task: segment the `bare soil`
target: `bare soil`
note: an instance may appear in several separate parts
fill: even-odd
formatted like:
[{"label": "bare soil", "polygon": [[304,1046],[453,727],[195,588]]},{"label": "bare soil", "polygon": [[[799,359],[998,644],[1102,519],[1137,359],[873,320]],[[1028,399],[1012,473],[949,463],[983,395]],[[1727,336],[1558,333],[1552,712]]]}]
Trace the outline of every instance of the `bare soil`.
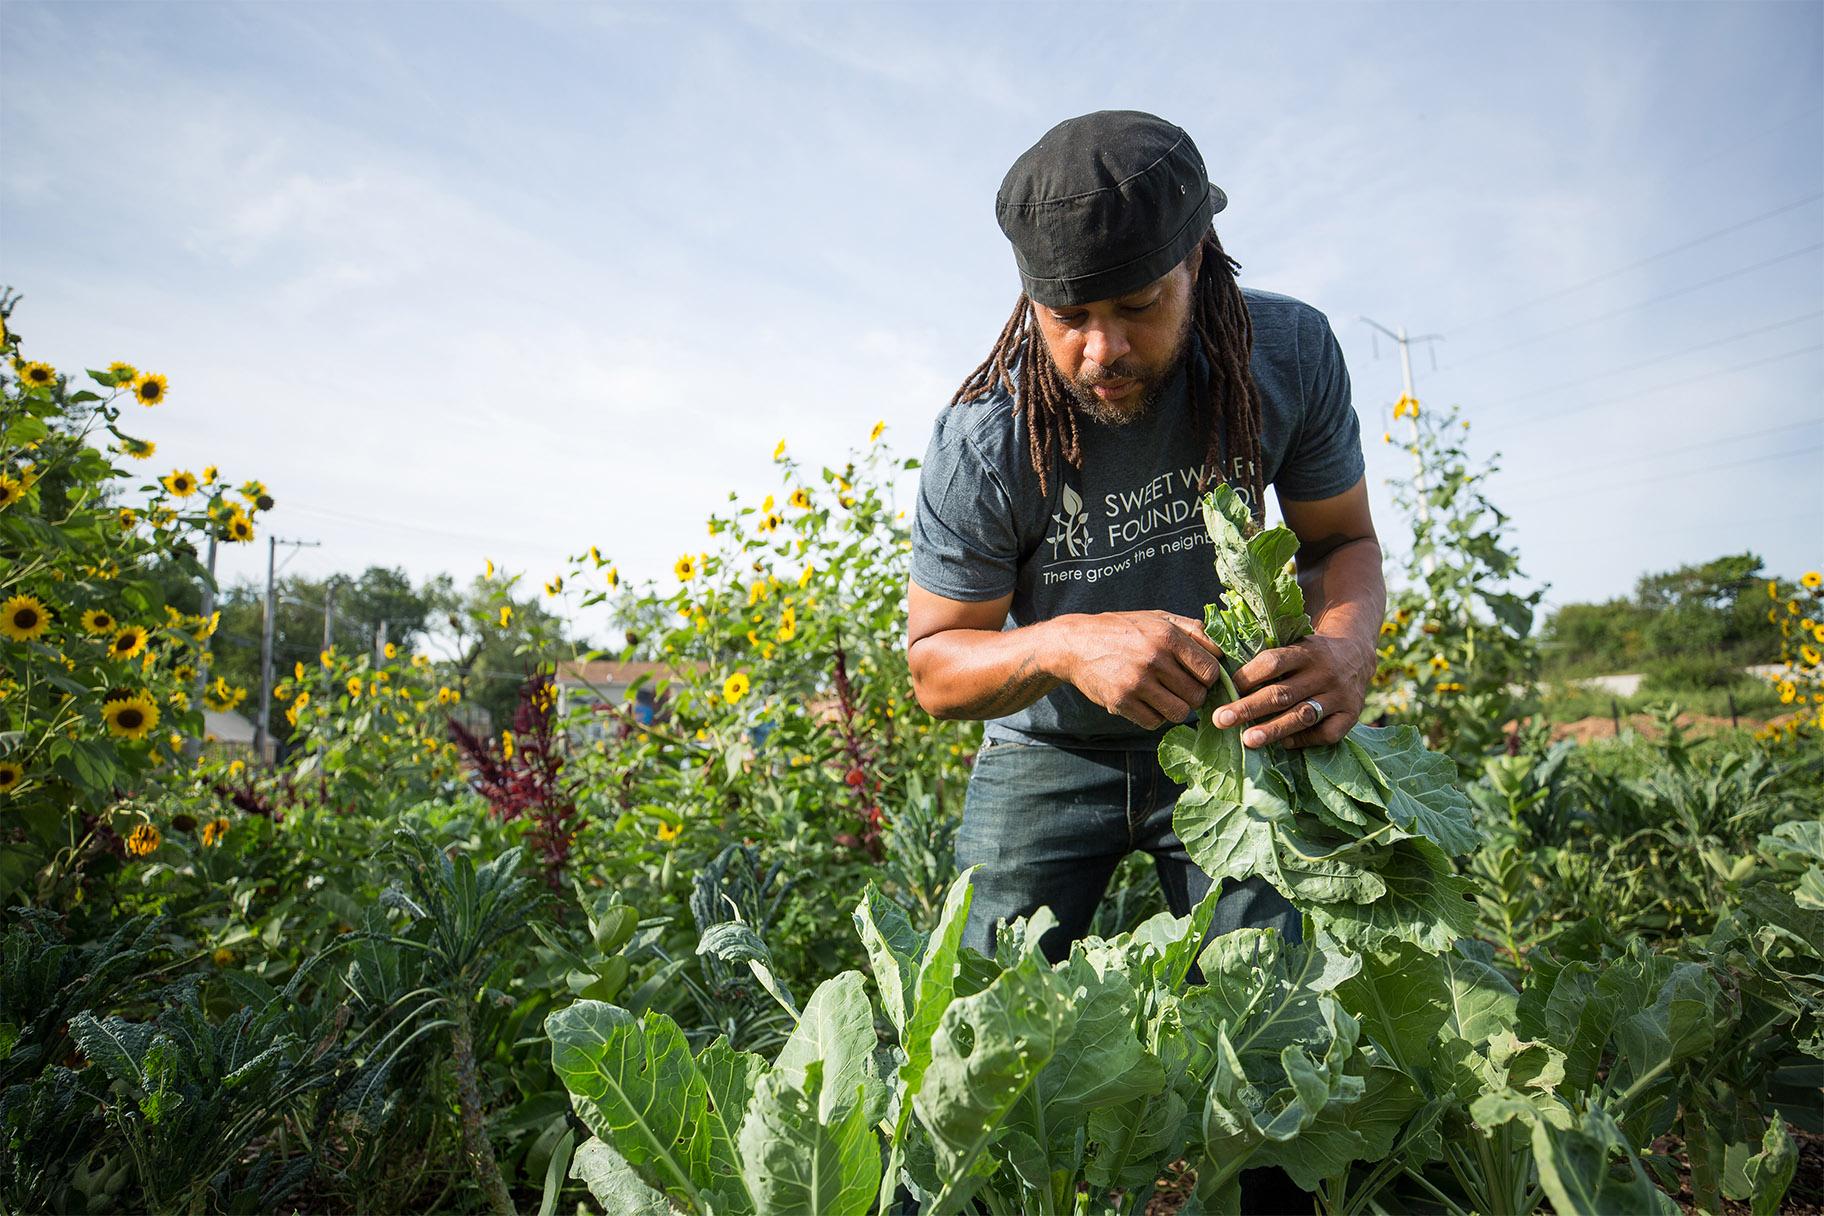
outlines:
[{"label": "bare soil", "polygon": [[[1581,744],[1597,739],[1608,739],[1616,737],[1615,722],[1611,716],[1593,716],[1570,722],[1553,724],[1551,733],[1554,740],[1569,738]],[[1730,718],[1722,716],[1681,714],[1676,721],[1695,738],[1732,729]],[[1646,738],[1658,738],[1661,732],[1658,723],[1647,714],[1622,715],[1621,721],[1623,730],[1630,730]],[[1742,729],[1755,730],[1766,726],[1762,719],[1743,716],[1738,718],[1736,725]]]}]

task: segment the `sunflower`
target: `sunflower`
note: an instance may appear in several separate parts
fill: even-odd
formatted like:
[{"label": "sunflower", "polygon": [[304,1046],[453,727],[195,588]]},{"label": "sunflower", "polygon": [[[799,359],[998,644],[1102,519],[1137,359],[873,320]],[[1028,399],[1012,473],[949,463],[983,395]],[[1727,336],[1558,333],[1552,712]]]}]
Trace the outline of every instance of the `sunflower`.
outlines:
[{"label": "sunflower", "polygon": [[267,492],[263,484],[257,480],[251,480],[240,487],[240,492],[251,502]]},{"label": "sunflower", "polygon": [[776,461],[782,459],[786,450],[786,440],[782,438],[777,444],[773,453],[773,459]]},{"label": "sunflower", "polygon": [[183,470],[176,470],[162,479],[162,483],[173,496],[179,498],[186,498],[196,493],[198,486],[194,474]]},{"label": "sunflower", "polygon": [[227,540],[234,543],[245,543],[254,539],[255,531],[250,519],[236,508],[229,517],[224,526],[224,535]]},{"label": "sunflower", "polygon": [[110,733],[118,737],[136,740],[146,738],[159,721],[159,709],[143,691],[114,697],[104,702],[101,711],[103,719]]},{"label": "sunflower", "polygon": [[23,767],[17,763],[10,761],[0,761],[0,794],[10,793],[20,782],[23,777]]},{"label": "sunflower", "polygon": [[15,595],[0,604],[0,633],[15,641],[31,641],[43,635],[49,628],[50,613],[42,602],[32,595]]},{"label": "sunflower", "polygon": [[807,587],[813,579],[815,572],[815,567],[807,565],[801,574],[798,580],[798,585],[801,589]]},{"label": "sunflower", "polygon": [[230,821],[225,817],[218,817],[203,825],[200,837],[202,844],[206,847],[214,847],[220,844],[230,827]]},{"label": "sunflower", "polygon": [[249,499],[250,504],[255,511],[269,511],[275,506],[275,499],[268,493],[263,491]]},{"label": "sunflower", "polygon": [[143,405],[148,407],[160,404],[164,399],[169,384],[164,375],[153,373],[141,373],[133,379],[132,387],[135,398]]},{"label": "sunflower", "polygon": [[349,676],[345,685],[349,697],[354,698],[359,698],[362,692],[363,686],[363,682],[359,676]]},{"label": "sunflower", "polygon": [[1801,646],[1800,651],[1801,656],[1807,666],[1818,666],[1824,659],[1824,653],[1807,644]]},{"label": "sunflower", "polygon": [[661,824],[657,830],[657,839],[663,843],[670,843],[676,840],[681,834],[681,825],[673,824]]},{"label": "sunflower", "polygon": [[561,593],[563,585],[562,575],[558,575],[544,585],[547,596],[555,596]]},{"label": "sunflower", "polygon": [[1433,655],[1429,661],[1430,669],[1435,673],[1442,673],[1450,670],[1450,664],[1447,658],[1441,655]]},{"label": "sunflower", "polygon": [[1824,586],[1824,574],[1814,570],[1805,572],[1799,580],[1802,586],[1810,590],[1816,590]]},{"label": "sunflower", "polygon": [[788,604],[782,612],[779,625],[776,631],[777,641],[784,642],[790,641],[796,636],[796,617],[795,608]]},{"label": "sunflower", "polygon": [[112,632],[116,627],[117,623],[110,613],[101,609],[91,609],[82,614],[81,625],[85,632],[93,635]]},{"label": "sunflower", "polygon": [[608,585],[611,589],[617,588],[620,580],[618,572],[618,567],[611,565],[608,570],[605,576]]},{"label": "sunflower", "polygon": [[5,473],[0,473],[0,507],[10,506],[24,496],[25,488],[21,483]]},{"label": "sunflower", "polygon": [[801,487],[792,492],[788,501],[792,507],[803,510],[808,510],[812,506],[810,493],[805,488]]},{"label": "sunflower", "polygon": [[726,679],[723,688],[723,694],[727,703],[731,705],[737,704],[749,690],[750,684],[749,679],[745,673],[735,673]]},{"label": "sunflower", "polygon": [[56,378],[55,370],[51,365],[40,362],[28,362],[18,367],[19,376],[24,383],[31,387],[48,387],[54,385]]},{"label": "sunflower", "polygon": [[129,835],[126,842],[127,851],[135,857],[145,857],[156,851],[162,842],[162,835],[156,827],[149,823],[140,823]]},{"label": "sunflower", "polygon": [[383,657],[388,660],[393,660],[397,658],[398,654],[398,648],[395,643],[387,642],[383,648]]},{"label": "sunflower", "polygon": [[687,554],[679,558],[674,565],[674,573],[680,581],[687,582],[694,578],[697,572],[697,566],[694,558]]},{"label": "sunflower", "polygon": [[110,656],[119,659],[128,659],[140,654],[145,647],[148,639],[147,631],[138,626],[128,626],[118,631],[109,648]]},{"label": "sunflower", "polygon": [[758,530],[762,533],[769,533],[777,529],[783,521],[781,517],[774,513],[768,513],[758,525]]},{"label": "sunflower", "polygon": [[884,432],[886,424],[883,419],[876,422],[870,432],[869,439],[870,443],[877,442]]},{"label": "sunflower", "polygon": [[513,613],[513,609],[511,605],[503,605],[500,609],[498,620],[500,628],[506,628],[510,625]]},{"label": "sunflower", "polygon": [[511,761],[515,753],[515,738],[512,731],[508,730],[502,732],[501,742],[502,756],[504,761]]}]

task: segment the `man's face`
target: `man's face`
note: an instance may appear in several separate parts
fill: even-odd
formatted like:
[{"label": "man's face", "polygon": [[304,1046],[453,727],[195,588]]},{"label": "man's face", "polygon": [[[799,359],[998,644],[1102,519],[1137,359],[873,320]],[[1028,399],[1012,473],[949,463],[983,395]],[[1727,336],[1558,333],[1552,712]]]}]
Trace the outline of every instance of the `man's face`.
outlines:
[{"label": "man's face", "polygon": [[1034,312],[1051,359],[1068,384],[1077,405],[1088,418],[1119,426],[1142,418],[1159,397],[1187,350],[1193,313],[1192,294],[1199,251],[1161,278],[1127,295],[1085,304],[1053,307],[1034,303]]}]

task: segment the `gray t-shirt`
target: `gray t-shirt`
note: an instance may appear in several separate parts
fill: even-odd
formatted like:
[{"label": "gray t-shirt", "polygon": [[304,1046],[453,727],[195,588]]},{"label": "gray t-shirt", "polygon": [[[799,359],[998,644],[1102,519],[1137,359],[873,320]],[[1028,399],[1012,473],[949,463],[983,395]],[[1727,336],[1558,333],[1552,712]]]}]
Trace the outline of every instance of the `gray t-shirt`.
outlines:
[{"label": "gray t-shirt", "polygon": [[[1207,364],[1193,338],[1190,357],[1145,417],[1122,427],[1081,419],[1082,472],[1061,461],[1044,496],[1029,460],[1024,422],[1004,391],[949,407],[939,414],[922,468],[912,536],[912,580],[932,593],[954,600],[979,601],[1013,595],[1006,629],[1073,613],[1161,609],[1199,619],[1220,592],[1196,496],[1206,448],[1191,412],[1191,377],[1207,377]],[[1286,295],[1243,288],[1253,330],[1251,369],[1261,397],[1264,478],[1283,500],[1312,501],[1339,495],[1360,481],[1365,466],[1345,361],[1324,313]],[[1075,746],[1152,748],[1165,728],[1150,732],[1098,706],[1067,684],[1025,709],[988,723],[988,736]]]}]

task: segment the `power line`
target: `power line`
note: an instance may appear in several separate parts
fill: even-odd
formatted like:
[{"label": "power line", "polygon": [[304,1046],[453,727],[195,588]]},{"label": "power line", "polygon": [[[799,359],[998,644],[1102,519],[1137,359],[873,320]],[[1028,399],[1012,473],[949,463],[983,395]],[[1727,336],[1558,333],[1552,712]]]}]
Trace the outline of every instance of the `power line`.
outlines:
[{"label": "power line", "polygon": [[1487,350],[1444,368],[1446,372],[1510,350],[1636,311],[1649,305],[1696,291],[1824,248],[1824,242],[1816,242],[1807,246],[1789,251],[1750,265],[1739,268],[1700,282],[1681,287],[1611,311]]},{"label": "power line", "polygon": [[1490,408],[1564,389],[1631,371],[1700,351],[1724,345],[1824,316],[1824,309],[1812,312],[1701,344],[1683,346],[1679,349],[1634,363],[1487,403],[1483,408]]},{"label": "power line", "polygon": [[1806,109],[1776,124],[1748,137],[1732,141],[1729,145],[1707,156],[1688,163],[1685,167],[1686,171],[1738,153],[1744,148],[1762,139],[1808,118],[1824,108],[1824,102],[1813,104]]},{"label": "power line", "polygon": [[1753,431],[1711,437],[1694,443],[1637,454],[1618,461],[1608,461],[1569,470],[1559,470],[1547,475],[1530,477],[1503,485],[1503,491],[1544,483],[1550,483],[1568,479],[1587,473],[1648,460],[1654,460],[1695,450],[1808,428],[1824,426],[1824,417]]},{"label": "power line", "polygon": [[525,545],[525,537],[511,538],[469,531],[460,531],[366,515],[358,515],[289,503],[288,507],[301,513],[335,521],[368,526],[376,526],[420,533],[475,543],[487,543],[506,546],[517,549]]},{"label": "power line", "polygon": [[[1616,490],[1632,488],[1673,478],[1685,478],[1707,475],[1725,470],[1816,453],[1824,450],[1824,442],[1812,446],[1756,456],[1722,464],[1711,465],[1696,469],[1680,470],[1639,478],[1630,481],[1592,484],[1579,492],[1585,495],[1612,492]],[[1520,500],[1538,502],[1537,497],[1529,500],[1524,498]]]},{"label": "power line", "polygon": [[1499,433],[1523,425],[1528,425],[1574,413],[1584,412],[1652,393],[1743,371],[1823,349],[1824,341],[1759,359],[1686,377],[1611,397],[1496,423],[1488,428],[1485,433]]},{"label": "power line", "polygon": [[1607,280],[1717,238],[1785,213],[1824,198],[1824,192],[1817,192],[1777,208],[1693,238],[1649,256],[1533,298],[1498,312],[1458,325],[1452,333],[1504,318],[1522,310]]}]

